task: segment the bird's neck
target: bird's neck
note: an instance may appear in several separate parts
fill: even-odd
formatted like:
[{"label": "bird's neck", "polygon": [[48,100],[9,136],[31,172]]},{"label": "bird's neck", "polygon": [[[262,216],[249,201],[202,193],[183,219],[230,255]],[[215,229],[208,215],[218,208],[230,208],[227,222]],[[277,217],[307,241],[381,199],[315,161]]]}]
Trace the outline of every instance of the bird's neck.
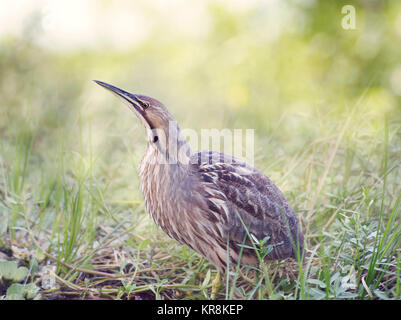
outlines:
[{"label": "bird's neck", "polygon": [[177,145],[177,153],[169,148],[167,152],[155,144],[149,142],[145,153],[142,159],[139,169],[141,188],[144,198],[146,208],[158,225],[164,226],[162,212],[172,203],[176,203],[180,201],[178,190],[184,185],[185,178],[188,177],[190,162],[189,160],[191,152],[189,146],[185,140],[180,140]]},{"label": "bird's neck", "polygon": [[185,177],[188,171],[190,162],[191,149],[188,143],[182,134],[178,126],[165,132],[158,137],[157,143],[150,141],[148,143],[147,148],[140,166],[140,171],[143,171],[143,175],[147,171],[157,172],[161,179],[168,179],[172,182],[179,182],[179,180]]}]

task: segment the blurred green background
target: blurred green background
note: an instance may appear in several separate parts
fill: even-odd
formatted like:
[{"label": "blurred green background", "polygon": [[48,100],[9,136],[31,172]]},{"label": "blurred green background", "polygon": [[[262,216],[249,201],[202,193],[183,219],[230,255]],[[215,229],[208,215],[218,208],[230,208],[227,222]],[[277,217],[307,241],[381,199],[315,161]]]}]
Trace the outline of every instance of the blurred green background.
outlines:
[{"label": "blurred green background", "polygon": [[[397,1],[253,1],[204,1],[192,2],[180,0],[124,1],[89,1],[22,1],[1,3],[0,56],[0,154],[3,189],[8,186],[7,192],[41,201],[47,186],[59,176],[65,176],[65,183],[73,185],[78,172],[94,176],[103,187],[102,192],[108,201],[141,200],[136,169],[145,148],[144,131],[140,124],[119,101],[93,83],[93,79],[105,81],[135,93],[146,94],[164,102],[183,128],[255,129],[255,165],[271,177],[288,196],[298,212],[313,210],[322,191],[333,185],[346,184],[354,169],[361,169],[363,160],[375,170],[382,166],[380,159],[385,117],[392,127],[399,128],[401,87],[401,3]],[[341,24],[344,15],[340,12],[344,4],[353,4],[356,10],[356,30],[345,30]],[[396,129],[391,135],[391,156],[399,154],[400,132]],[[337,163],[330,158],[332,149],[341,160]],[[328,166],[330,170],[329,180],[324,171]]]},{"label": "blurred green background", "polygon": [[[184,129],[255,129],[255,165],[270,177],[285,194],[301,222],[309,252],[319,250],[319,260],[311,255],[311,264],[319,266],[311,276],[321,278],[320,269],[330,281],[330,273],[355,274],[358,280],[369,267],[368,286],[374,282],[374,271],[382,256],[370,257],[378,247],[391,260],[400,240],[398,215],[383,234],[391,236],[390,246],[377,245],[376,235],[391,213],[396,215],[401,191],[401,1],[392,0],[329,1],[307,0],[214,0],[196,1],[172,0],[70,1],[0,1],[0,247],[17,238],[19,248],[36,250],[40,246],[57,257],[57,274],[67,279],[70,273],[63,263],[82,266],[89,262],[111,233],[123,253],[141,243],[134,259],[145,270],[153,256],[148,239],[165,251],[174,263],[184,258],[184,266],[197,265],[187,250],[165,236],[145,212],[139,185],[137,168],[145,148],[145,133],[140,123],[119,100],[95,84],[92,79],[105,81],[131,92],[148,95],[162,101]],[[342,27],[344,4],[356,7],[356,29],[347,30]],[[367,296],[362,286],[357,285],[361,297]],[[397,281],[397,293],[391,295],[400,297],[400,286]],[[327,293],[326,298],[338,297],[337,293]],[[198,280],[195,273],[190,277],[195,284]],[[183,268],[184,284],[189,280]],[[166,269],[162,259],[159,270]],[[174,285],[182,280],[172,280]]]},{"label": "blurred green background", "polygon": [[[340,10],[348,1],[201,1],[197,2],[152,0],[148,1],[36,1],[1,2],[0,56],[0,144],[3,161],[11,165],[15,140],[23,132],[33,137],[31,171],[36,167],[55,167],[61,150],[75,151],[84,157],[91,151],[106,164],[117,163],[131,168],[132,162],[138,163],[144,147],[144,135],[139,123],[116,99],[99,88],[91,80],[96,79],[108,82],[133,92],[152,96],[165,103],[183,128],[255,128],[255,162],[262,170],[283,171],[282,167],[274,168],[274,162],[281,157],[291,157],[317,139],[333,135],[354,109],[358,117],[352,120],[349,137],[381,136],[384,115],[388,114],[390,119],[398,118],[400,113],[401,79],[400,44],[401,32],[401,4],[397,1],[352,1],[356,9],[356,30],[344,30],[340,24],[344,16]],[[136,174],[132,172],[133,185],[125,197],[136,188]],[[133,159],[126,157],[127,148],[131,151]]]}]

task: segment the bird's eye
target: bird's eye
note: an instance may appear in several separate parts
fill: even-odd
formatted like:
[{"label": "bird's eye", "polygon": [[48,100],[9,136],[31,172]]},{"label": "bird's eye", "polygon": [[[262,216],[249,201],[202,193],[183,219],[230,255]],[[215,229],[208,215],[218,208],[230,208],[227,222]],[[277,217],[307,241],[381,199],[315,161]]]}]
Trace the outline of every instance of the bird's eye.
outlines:
[{"label": "bird's eye", "polygon": [[158,140],[158,136],[154,136],[153,141],[155,144]]},{"label": "bird's eye", "polygon": [[150,103],[145,101],[144,103],[143,101],[143,108],[146,109],[150,106]]}]

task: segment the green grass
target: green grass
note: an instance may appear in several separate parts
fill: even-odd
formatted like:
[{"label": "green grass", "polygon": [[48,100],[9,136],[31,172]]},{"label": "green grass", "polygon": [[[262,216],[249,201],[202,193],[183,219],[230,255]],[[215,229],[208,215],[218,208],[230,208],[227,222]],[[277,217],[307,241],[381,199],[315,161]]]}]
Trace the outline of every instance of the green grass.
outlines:
[{"label": "green grass", "polygon": [[[263,262],[256,268],[236,269],[223,277],[218,299],[401,299],[401,293],[401,107],[399,58],[399,29],[395,28],[401,7],[395,0],[376,5],[357,4],[357,30],[345,31],[340,27],[341,1],[317,1],[307,6],[288,3],[281,33],[272,32],[270,7],[262,1],[253,8],[232,10],[223,4],[205,4],[209,25],[201,35],[186,35],[173,32],[176,28],[153,8],[137,6],[145,20],[152,19],[152,30],[136,48],[115,49],[107,45],[54,51],[38,45],[40,25],[28,36],[0,38],[0,258],[16,261],[31,271],[21,284],[32,283],[40,287],[39,296],[48,299],[147,299],[209,299],[216,270],[208,261],[169,238],[156,226],[145,210],[138,179],[138,165],[145,149],[145,133],[138,120],[116,99],[93,83],[93,79],[103,80],[130,91],[151,96],[165,103],[183,129],[255,129],[255,166],[268,175],[283,192],[300,220],[306,243],[304,261]],[[6,284],[0,279],[0,298],[6,295]],[[255,242],[255,249],[262,256],[265,249]]]},{"label": "green grass", "polygon": [[[135,161],[122,161],[134,152],[136,145],[128,145],[119,155],[121,160],[107,163],[103,153],[93,151],[90,132],[77,143],[82,151],[74,151],[60,143],[55,154],[44,154],[37,149],[37,132],[26,130],[7,141],[1,143],[1,187],[0,199],[3,216],[7,217],[1,236],[1,250],[24,266],[37,261],[38,267],[31,280],[40,286],[45,265],[55,265],[56,287],[39,291],[42,297],[87,298],[108,297],[112,299],[143,298],[152,297],[162,299],[208,299],[216,270],[204,259],[170,239],[156,226],[145,211],[139,189],[133,190],[129,197],[123,191],[132,184],[138,185]],[[273,172],[277,184],[282,187],[300,220],[306,237],[306,252],[303,262],[292,261],[261,263],[259,268],[238,269],[225,276],[219,298],[238,299],[400,299],[400,248],[401,233],[400,204],[401,198],[399,144],[401,140],[400,122],[383,119],[383,130],[380,136],[361,136],[345,122],[342,130],[333,130],[324,137],[303,145],[293,154],[276,159],[267,158],[266,154],[258,154],[256,165],[263,168],[263,162],[272,163],[266,174]],[[353,116],[348,122],[356,123],[357,115]]]}]

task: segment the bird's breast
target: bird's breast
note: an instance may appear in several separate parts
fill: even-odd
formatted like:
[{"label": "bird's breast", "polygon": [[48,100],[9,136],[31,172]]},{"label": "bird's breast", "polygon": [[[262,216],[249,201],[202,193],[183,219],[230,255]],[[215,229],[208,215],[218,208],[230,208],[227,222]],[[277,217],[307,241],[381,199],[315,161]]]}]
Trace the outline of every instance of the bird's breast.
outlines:
[{"label": "bird's breast", "polygon": [[184,220],[185,218],[185,210],[182,197],[180,195],[179,189],[181,189],[180,180],[174,173],[177,169],[168,164],[162,164],[151,162],[147,155],[145,155],[140,165],[139,172],[141,183],[141,189],[144,198],[145,208],[157,225],[161,227],[168,235],[184,244],[185,232]]}]

